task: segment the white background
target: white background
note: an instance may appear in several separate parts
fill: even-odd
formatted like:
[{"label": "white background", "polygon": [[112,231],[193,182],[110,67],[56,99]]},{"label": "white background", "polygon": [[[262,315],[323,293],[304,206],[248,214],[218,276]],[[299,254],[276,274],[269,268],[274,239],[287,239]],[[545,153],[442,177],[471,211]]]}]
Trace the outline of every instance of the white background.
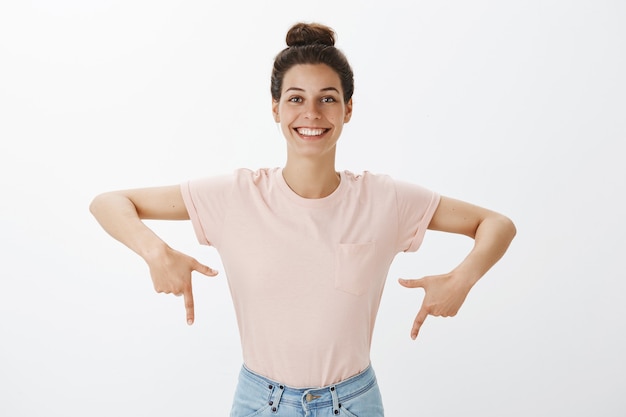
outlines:
[{"label": "white background", "polygon": [[[391,269],[374,336],[372,354],[388,416],[624,416],[626,412],[626,280],[623,263],[626,247],[624,141],[626,134],[626,3],[619,1],[315,1],[22,1],[0,3],[0,232],[2,237],[0,303],[0,416],[227,416],[241,360],[238,336],[225,278],[194,277],[197,321],[188,328],[181,298],[155,294],[143,260],[104,233],[87,210],[94,195],[112,189],[173,184],[195,177],[225,173],[239,167],[281,166],[285,158],[284,142],[270,115],[269,75],[274,55],[284,47],[284,34],[295,21],[318,21],[332,26],[355,71],[354,115],[338,147],[338,169],[385,173],[506,214],[515,221],[519,232],[508,253],[477,285],[455,319],[428,318],[417,341],[408,338],[423,293],[399,287],[395,279],[446,272],[462,259],[471,246],[470,239],[429,232],[419,253],[399,255]],[[189,223],[153,223],[155,230],[171,245],[220,270],[222,266],[214,249],[198,246]]]}]

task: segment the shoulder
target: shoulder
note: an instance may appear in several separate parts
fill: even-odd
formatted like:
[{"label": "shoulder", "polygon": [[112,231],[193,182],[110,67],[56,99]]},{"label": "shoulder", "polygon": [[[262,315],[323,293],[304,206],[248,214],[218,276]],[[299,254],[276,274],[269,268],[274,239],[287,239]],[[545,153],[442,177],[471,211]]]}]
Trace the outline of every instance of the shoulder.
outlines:
[{"label": "shoulder", "polygon": [[398,201],[408,201],[412,204],[418,202],[421,204],[430,204],[438,198],[438,194],[432,190],[422,185],[404,180],[396,179],[387,174],[374,173],[367,171],[357,174],[350,171],[343,171],[342,173],[349,188],[356,190],[362,196],[366,195],[378,199],[386,195],[392,197]]},{"label": "shoulder", "polygon": [[386,174],[373,173],[369,171],[364,171],[360,173],[355,173],[345,169],[342,173],[342,178],[344,178],[349,185],[360,187],[373,187],[388,186],[394,182],[394,179],[390,176]]},{"label": "shoulder", "polygon": [[279,168],[259,168],[255,169],[245,168],[239,168],[234,170],[233,174],[236,178],[245,179],[256,180],[260,180],[271,179],[271,178]]},{"label": "shoulder", "polygon": [[254,170],[247,168],[238,168],[231,172],[201,177],[189,180],[189,182],[202,184],[243,184],[260,183],[269,181],[273,181],[274,173],[277,168],[263,168]]},{"label": "shoulder", "polygon": [[266,195],[272,188],[272,184],[275,180],[275,169],[264,168],[255,170],[244,168],[239,168],[227,173],[206,176],[189,180],[181,184],[181,190],[184,198],[188,201],[203,202],[207,205],[211,205],[224,204],[238,199],[245,198],[255,195]]},{"label": "shoulder", "polygon": [[256,169],[240,168],[233,171],[233,177],[234,181],[237,185],[245,187],[264,188],[276,182],[279,172],[279,168],[260,168]]}]

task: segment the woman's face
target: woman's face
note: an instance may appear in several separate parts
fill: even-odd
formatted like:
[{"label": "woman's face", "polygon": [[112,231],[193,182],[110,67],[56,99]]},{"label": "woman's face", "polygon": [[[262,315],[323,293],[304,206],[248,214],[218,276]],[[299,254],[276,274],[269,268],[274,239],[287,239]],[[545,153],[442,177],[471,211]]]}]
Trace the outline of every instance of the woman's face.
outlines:
[{"label": "woman's face", "polygon": [[295,65],[285,73],[282,86],[281,97],[278,101],[273,101],[272,108],[275,120],[280,123],[282,131],[287,141],[289,154],[294,154],[311,157],[331,154],[334,156],[335,146],[342,132],[343,124],[350,120],[352,109],[352,100],[345,104],[339,75],[329,66],[322,64]]}]

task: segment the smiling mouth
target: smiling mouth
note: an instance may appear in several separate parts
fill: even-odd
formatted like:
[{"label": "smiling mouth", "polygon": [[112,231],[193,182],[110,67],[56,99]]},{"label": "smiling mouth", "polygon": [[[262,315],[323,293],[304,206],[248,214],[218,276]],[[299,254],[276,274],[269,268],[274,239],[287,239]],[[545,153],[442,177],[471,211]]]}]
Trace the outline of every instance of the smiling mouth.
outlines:
[{"label": "smiling mouth", "polygon": [[296,132],[301,136],[309,138],[313,138],[321,136],[331,129],[323,128],[295,128]]}]

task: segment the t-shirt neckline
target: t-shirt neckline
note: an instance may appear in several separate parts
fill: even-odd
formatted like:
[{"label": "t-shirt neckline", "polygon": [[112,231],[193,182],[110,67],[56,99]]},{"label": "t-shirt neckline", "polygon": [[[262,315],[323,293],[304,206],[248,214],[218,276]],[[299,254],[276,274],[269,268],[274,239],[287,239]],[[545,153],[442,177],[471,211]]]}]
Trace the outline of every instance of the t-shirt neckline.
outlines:
[{"label": "t-shirt neckline", "polygon": [[347,179],[344,171],[339,171],[340,178],[340,182],[336,189],[332,193],[325,197],[319,198],[304,198],[293,191],[286,182],[282,174],[283,172],[283,168],[279,168],[274,171],[275,180],[282,193],[291,201],[299,205],[306,207],[326,207],[332,205],[336,202],[339,201],[344,194],[347,187],[346,183]]}]

